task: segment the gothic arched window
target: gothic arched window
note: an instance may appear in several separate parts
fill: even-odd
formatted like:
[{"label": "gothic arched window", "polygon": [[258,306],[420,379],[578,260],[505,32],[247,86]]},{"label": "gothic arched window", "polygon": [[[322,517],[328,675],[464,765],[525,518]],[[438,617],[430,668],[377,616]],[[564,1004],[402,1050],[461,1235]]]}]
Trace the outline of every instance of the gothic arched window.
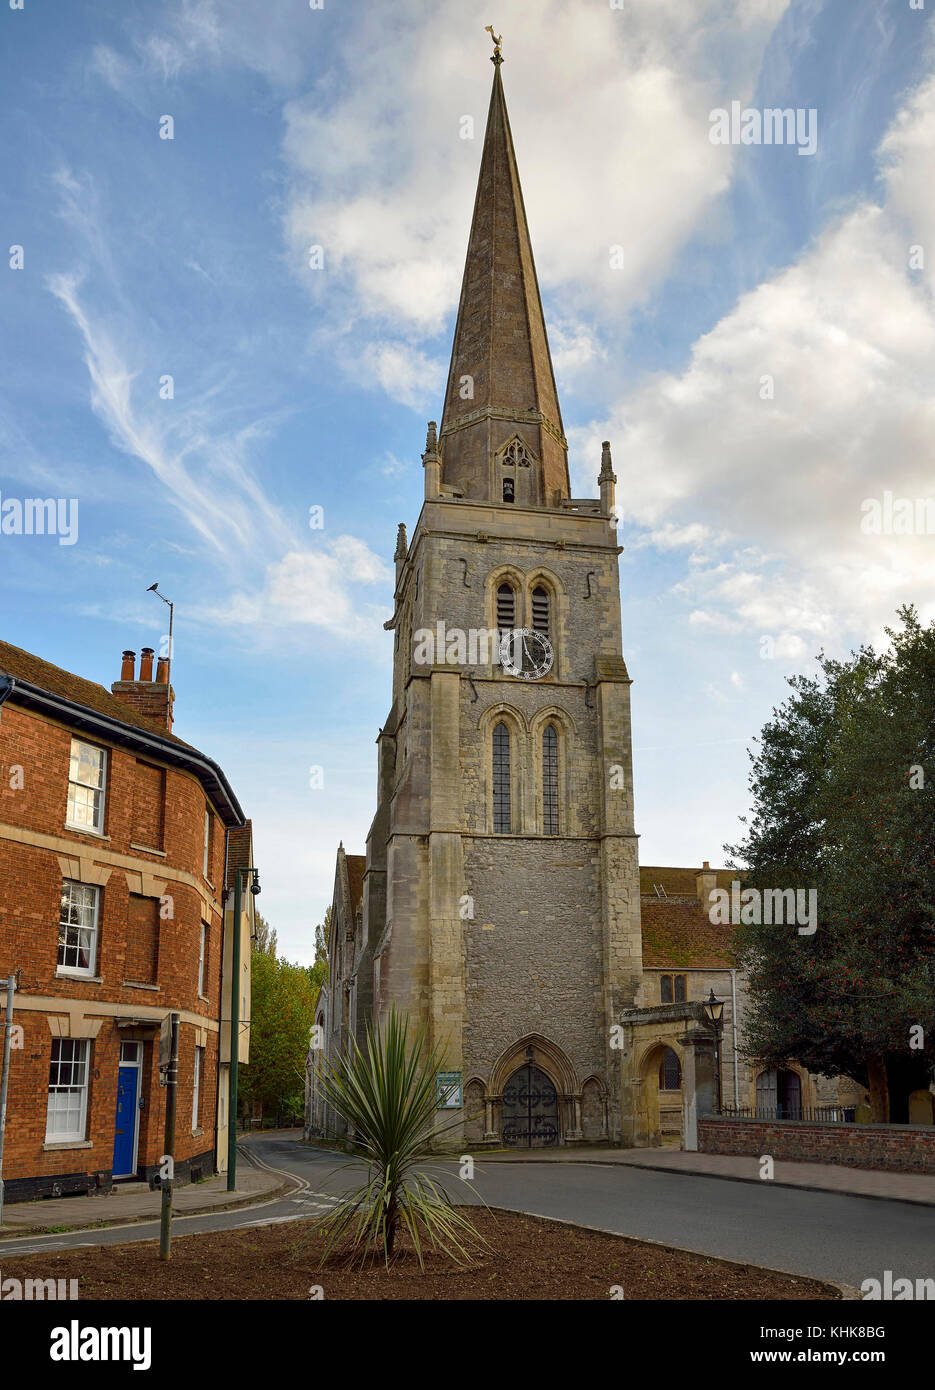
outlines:
[{"label": "gothic arched window", "polygon": [[549,724],[542,733],[542,759],[543,835],[559,835],[558,787],[558,740],[556,731],[553,725]]},{"label": "gothic arched window", "polygon": [[672,1048],[667,1047],[660,1063],[659,1074],[659,1089],[665,1091],[678,1091],[681,1087],[681,1071],[678,1056]]},{"label": "gothic arched window", "polygon": [[493,801],[493,829],[495,833],[510,833],[512,828],[511,815],[510,734],[506,725],[501,722],[494,727],[492,739]]},{"label": "gothic arched window", "polygon": [[533,589],[532,596],[532,626],[535,631],[542,633],[546,637],[550,637],[550,597],[548,591],[540,585]]}]

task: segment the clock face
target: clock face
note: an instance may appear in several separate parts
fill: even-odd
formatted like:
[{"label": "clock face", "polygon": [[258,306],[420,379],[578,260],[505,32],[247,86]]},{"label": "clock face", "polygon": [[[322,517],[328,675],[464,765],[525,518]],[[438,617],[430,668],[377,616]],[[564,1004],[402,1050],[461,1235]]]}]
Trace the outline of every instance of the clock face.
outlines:
[{"label": "clock face", "polygon": [[529,629],[516,629],[509,634],[504,644],[503,669],[506,674],[525,680],[534,680],[543,677],[552,667],[554,660],[553,648],[548,638],[542,633]]}]

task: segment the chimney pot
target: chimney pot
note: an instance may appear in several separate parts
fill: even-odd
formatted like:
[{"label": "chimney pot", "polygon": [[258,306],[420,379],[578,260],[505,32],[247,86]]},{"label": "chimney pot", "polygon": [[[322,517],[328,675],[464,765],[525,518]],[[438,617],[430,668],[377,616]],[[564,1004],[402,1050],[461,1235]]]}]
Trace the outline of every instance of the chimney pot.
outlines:
[{"label": "chimney pot", "polygon": [[709,861],[703,861],[703,869],[705,870],[709,870],[710,866]]},{"label": "chimney pot", "polygon": [[164,657],[159,657],[157,663],[155,681],[159,684],[168,684],[168,659]]},{"label": "chimney pot", "polygon": [[120,681],[133,681],[135,677],[135,651],[129,650],[125,650],[122,654],[122,660]]},{"label": "chimney pot", "polygon": [[155,654],[154,649],[145,646],[141,651],[140,674],[138,679],[142,682],[151,682],[153,678],[153,659]]}]

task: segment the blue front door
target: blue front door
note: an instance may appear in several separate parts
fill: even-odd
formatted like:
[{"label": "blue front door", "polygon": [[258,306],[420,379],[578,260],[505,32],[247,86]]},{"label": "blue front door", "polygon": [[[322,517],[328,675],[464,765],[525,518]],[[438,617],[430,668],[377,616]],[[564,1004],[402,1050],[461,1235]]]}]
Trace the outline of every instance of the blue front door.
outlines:
[{"label": "blue front door", "polygon": [[118,1074],[118,1082],[113,1160],[113,1176],[125,1176],[135,1173],[135,1139],[137,1114],[138,1067],[120,1066]]}]

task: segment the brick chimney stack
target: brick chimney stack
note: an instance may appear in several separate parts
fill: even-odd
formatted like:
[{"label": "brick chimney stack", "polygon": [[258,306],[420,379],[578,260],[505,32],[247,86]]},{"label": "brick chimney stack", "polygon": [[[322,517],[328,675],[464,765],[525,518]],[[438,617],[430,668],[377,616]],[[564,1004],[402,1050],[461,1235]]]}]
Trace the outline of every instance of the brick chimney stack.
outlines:
[{"label": "brick chimney stack", "polygon": [[169,665],[167,658],[159,657],[154,680],[153,673],[154,648],[144,647],[141,651],[139,678],[135,680],[135,652],[127,650],[122,653],[121,678],[111,686],[112,693],[150,721],[158,730],[172,732],[174,692],[168,683]]}]

